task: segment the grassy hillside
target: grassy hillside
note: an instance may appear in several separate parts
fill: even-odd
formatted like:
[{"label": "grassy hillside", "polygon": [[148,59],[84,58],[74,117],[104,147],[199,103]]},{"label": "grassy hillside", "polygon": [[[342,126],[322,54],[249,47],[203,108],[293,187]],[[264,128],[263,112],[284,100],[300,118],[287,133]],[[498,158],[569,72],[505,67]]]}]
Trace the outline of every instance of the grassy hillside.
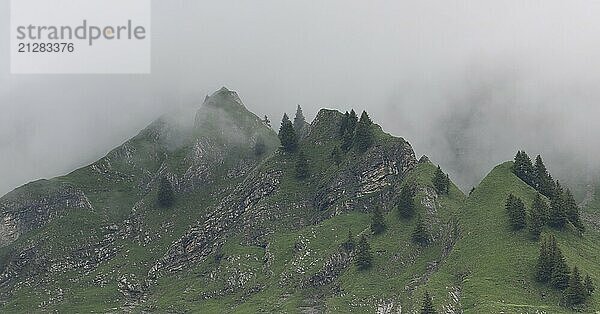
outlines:
[{"label": "grassy hillside", "polygon": [[[431,288],[435,290],[436,296],[441,297],[440,291],[451,278],[460,285],[462,308],[468,313],[527,313],[538,312],[557,313],[570,312],[559,304],[561,294],[557,291],[535,282],[534,277],[534,268],[539,252],[539,244],[529,238],[526,231],[512,231],[509,226],[504,206],[506,198],[510,192],[521,198],[529,208],[536,192],[511,172],[512,161],[495,167],[468,198],[459,213],[461,229],[461,238],[440,272],[432,276]],[[583,273],[589,273],[596,283],[600,282],[600,234],[596,231],[590,230],[580,237],[573,231],[557,231],[547,228],[542,236],[547,233],[554,233],[570,267],[576,264]],[[588,311],[600,311],[600,299],[596,293],[589,304]]]},{"label": "grassy hillside", "polygon": [[[199,312],[203,313],[310,312],[348,313],[413,312],[419,310],[424,291],[429,289],[439,313],[560,313],[569,311],[559,305],[561,294],[533,279],[539,244],[524,231],[511,231],[504,206],[507,195],[512,192],[530,206],[536,192],[512,173],[510,161],[496,167],[467,198],[453,183],[447,195],[438,195],[431,184],[436,167],[425,158],[418,162],[408,141],[387,134],[376,124],[371,125],[374,143],[364,153],[354,148],[332,159],[332,152],[342,143],[340,129],[343,113],[323,109],[306,129],[298,147],[308,158],[309,177],[300,180],[295,174],[296,152],[282,152],[275,132],[244,107],[236,93],[223,88],[208,98],[196,116],[194,131],[180,132],[162,118],[97,162],[62,177],[31,183],[0,199],[0,241],[0,312]],[[600,194],[585,209],[588,231],[581,237],[572,231],[543,230],[555,234],[570,266],[577,265],[583,273],[589,273],[598,286],[600,281],[600,235],[597,222]],[[399,193],[409,181],[418,184],[415,202],[433,242],[424,247],[410,240],[417,219],[400,219],[396,206]],[[370,244],[374,262],[370,269],[359,271],[354,264],[354,254],[341,247],[350,232],[355,240],[365,234]],[[168,177],[177,196],[173,208],[160,208],[156,203],[158,179]],[[371,215],[376,206],[384,212],[386,230],[378,235],[371,234]],[[597,292],[588,305],[587,312],[600,311],[600,298]],[[254,147],[260,140],[266,145],[260,154]]]},{"label": "grassy hillside", "polygon": [[[415,180],[423,187],[417,196],[418,211],[427,216],[431,223],[431,231],[439,238],[431,245],[423,248],[413,243],[410,238],[414,227],[414,221],[402,221],[394,208],[385,215],[387,230],[382,234],[374,237],[369,230],[371,213],[355,211],[340,214],[316,224],[303,227],[293,231],[279,230],[269,237],[267,249],[254,246],[242,245],[239,237],[229,238],[220,253],[220,259],[213,256],[200,265],[175,276],[161,279],[145,306],[151,310],[166,311],[174,308],[211,313],[227,311],[243,313],[265,311],[297,312],[301,309],[340,312],[356,311],[373,312],[377,307],[410,308],[415,309],[419,306],[422,287],[426,282],[431,270],[427,268],[434,262],[443,263],[444,236],[453,216],[464,199],[464,195],[453,185],[449,195],[434,199],[435,209],[428,209],[421,203],[427,196],[423,190],[432,188],[431,181],[435,168],[431,163],[422,163],[409,175],[409,180]],[[320,286],[302,285],[309,279],[323,270],[330,257],[336,254],[347,237],[348,229],[358,238],[361,234],[368,235],[374,257],[374,267],[366,271],[358,271],[352,262],[340,268],[327,284]],[[228,293],[235,285],[249,289],[238,289],[239,293]],[[254,295],[251,289],[266,288]]]}]

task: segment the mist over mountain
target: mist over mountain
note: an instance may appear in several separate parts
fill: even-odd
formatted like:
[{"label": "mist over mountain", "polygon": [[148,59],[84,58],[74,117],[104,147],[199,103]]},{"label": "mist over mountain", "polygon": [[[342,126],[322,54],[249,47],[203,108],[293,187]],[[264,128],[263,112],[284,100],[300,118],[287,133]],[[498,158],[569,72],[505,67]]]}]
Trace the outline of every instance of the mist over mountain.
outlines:
[{"label": "mist over mountain", "polygon": [[[481,1],[461,4],[438,1],[418,3],[343,1],[324,4],[311,1],[288,3],[269,1],[258,4],[240,1],[206,4],[179,0],[167,2],[153,1],[152,75],[9,75],[9,58],[0,59],[0,174],[0,195],[39,177],[52,177],[93,161],[152,120],[176,107],[197,108],[204,96],[223,85],[239,90],[249,108],[258,114],[268,114],[273,122],[300,103],[311,119],[321,107],[366,109],[390,132],[408,138],[418,154],[426,154],[449,170],[463,189],[476,185],[489,168],[519,148],[544,155],[553,171],[561,177],[580,171],[586,174],[598,172],[598,146],[589,144],[600,131],[596,120],[600,98],[598,90],[600,44],[597,39],[600,29],[596,16],[599,4],[587,1],[528,3],[517,1]],[[9,2],[1,2],[0,35],[7,37],[9,32]],[[1,41],[0,49],[6,51],[9,41]]]},{"label": "mist over mountain", "polygon": [[58,177],[26,184],[0,198],[0,310],[12,313],[39,311],[94,312],[126,311],[141,312],[309,312],[313,313],[382,312],[414,312],[424,307],[452,313],[484,313],[540,311],[569,314],[572,310],[595,311],[600,307],[600,295],[594,291],[600,277],[600,187],[590,190],[580,207],[569,190],[551,179],[556,176],[537,158],[534,165],[524,152],[492,168],[478,186],[465,195],[445,172],[426,158],[418,158],[408,140],[389,134],[365,111],[321,109],[309,124],[299,107],[292,119],[283,119],[277,134],[262,117],[248,110],[238,93],[223,87],[207,96],[198,110],[184,110],[176,115],[163,115],[97,161]]}]

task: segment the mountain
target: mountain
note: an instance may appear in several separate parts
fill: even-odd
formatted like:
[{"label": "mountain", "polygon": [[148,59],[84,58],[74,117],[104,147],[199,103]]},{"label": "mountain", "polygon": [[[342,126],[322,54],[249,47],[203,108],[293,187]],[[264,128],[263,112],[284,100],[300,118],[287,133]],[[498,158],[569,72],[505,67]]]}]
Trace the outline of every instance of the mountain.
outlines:
[{"label": "mountain", "polygon": [[[524,232],[510,230],[504,204],[510,192],[530,206],[536,191],[513,174],[511,161],[497,166],[468,197],[449,181],[448,192],[439,193],[434,181],[437,168],[425,156],[417,160],[408,141],[385,133],[377,124],[364,123],[371,140],[367,149],[359,149],[356,143],[346,151],[339,149],[347,138],[341,131],[347,123],[347,116],[335,110],[322,109],[309,125],[304,125],[297,152],[283,150],[273,129],[245,107],[238,94],[223,87],[207,98],[196,113],[192,127],[165,115],[94,163],[61,177],[29,183],[0,198],[0,310],[8,312],[54,311],[67,312],[251,312],[418,312],[426,289],[432,295],[435,308],[445,313],[530,312],[566,313],[569,309],[561,304],[561,293],[534,280],[539,244]],[[561,231],[545,228],[542,235],[554,233],[568,263],[600,282],[600,232],[597,227],[600,199],[592,190],[583,215],[587,229],[582,236],[570,229]],[[414,185],[415,216],[403,219],[397,209],[401,195]],[[361,270],[355,265],[360,255],[357,242],[364,236],[371,249],[371,267]],[[174,204],[160,207],[157,200],[166,179],[173,190]],[[371,227],[373,212],[382,211],[385,230],[374,235]],[[412,240],[418,225],[429,237],[428,245]],[[303,154],[308,165],[306,179],[297,175],[297,165]],[[583,309],[600,311],[600,300],[596,292]],[[349,234],[355,240],[352,247],[348,245]]]}]

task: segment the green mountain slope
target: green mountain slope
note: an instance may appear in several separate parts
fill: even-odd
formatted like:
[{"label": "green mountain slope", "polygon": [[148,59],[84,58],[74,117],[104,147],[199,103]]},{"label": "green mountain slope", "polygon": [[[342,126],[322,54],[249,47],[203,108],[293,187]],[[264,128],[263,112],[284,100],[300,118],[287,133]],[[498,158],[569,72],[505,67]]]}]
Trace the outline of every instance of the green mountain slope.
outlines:
[{"label": "green mountain slope", "polygon": [[[63,312],[118,312],[122,311],[232,313],[278,312],[417,312],[425,290],[430,291],[437,310],[449,313],[526,312],[563,312],[559,293],[534,282],[533,270],[539,246],[524,233],[510,231],[503,203],[510,192],[530,204],[536,192],[511,173],[511,162],[496,167],[468,198],[451,182],[448,195],[438,195],[432,182],[436,168],[426,157],[417,160],[408,141],[385,133],[376,123],[370,126],[374,142],[364,153],[355,148],[341,154],[338,163],[331,153],[343,143],[340,131],[344,115],[336,110],[321,110],[311,124],[304,124],[299,147],[308,160],[308,178],[299,180],[294,172],[297,154],[280,150],[276,132],[245,107],[236,93],[223,88],[206,99],[194,117],[193,127],[186,127],[166,115],[96,162],[59,178],[30,183],[0,198],[0,312],[58,311]],[[584,216],[590,222],[582,239],[573,232],[544,230],[556,234],[568,262],[600,281],[600,236],[591,219],[597,216],[596,201],[590,201]],[[433,241],[425,247],[411,241],[417,218],[400,219],[396,206],[401,191],[409,182],[417,184],[416,209]],[[366,235],[373,255],[372,268],[359,271],[354,263],[356,252],[343,248],[349,232],[356,239]],[[175,191],[175,204],[169,208],[160,208],[156,202],[160,179],[167,178]],[[386,230],[375,236],[370,229],[372,213],[376,207],[383,211]],[[588,310],[599,310],[598,294],[589,303]]]},{"label": "green mountain slope", "polygon": [[[560,313],[570,311],[559,305],[561,294],[557,291],[537,283],[534,278],[536,261],[539,254],[539,243],[530,239],[526,231],[511,231],[504,205],[509,192],[520,198],[530,207],[536,192],[511,172],[512,162],[506,162],[494,168],[468,198],[459,213],[459,218],[461,229],[461,238],[440,272],[434,275],[430,284],[438,288],[432,289],[436,291],[453,279],[460,284],[461,303],[465,312],[476,313],[533,313],[537,312]],[[591,228],[581,238],[572,230],[558,232],[547,227],[542,235],[549,233],[554,234],[570,266],[577,265],[582,272],[590,274],[597,283],[600,278],[600,234]],[[600,311],[600,300],[596,294],[590,302],[588,311]]]}]

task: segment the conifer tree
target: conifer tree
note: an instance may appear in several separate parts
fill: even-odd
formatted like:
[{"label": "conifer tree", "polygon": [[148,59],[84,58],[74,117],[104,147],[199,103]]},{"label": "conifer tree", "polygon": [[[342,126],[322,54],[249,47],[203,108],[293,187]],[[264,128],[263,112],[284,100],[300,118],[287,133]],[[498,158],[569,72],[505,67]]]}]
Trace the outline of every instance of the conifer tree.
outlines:
[{"label": "conifer tree", "polygon": [[372,263],[372,257],[369,244],[367,241],[366,236],[362,235],[357,246],[356,265],[359,270],[364,270],[370,268]]},{"label": "conifer tree", "polygon": [[416,243],[422,245],[426,245],[429,243],[430,239],[428,232],[423,219],[421,215],[418,215],[416,221],[415,229],[414,230],[412,234],[412,240]]},{"label": "conifer tree", "polygon": [[551,197],[553,195],[554,183],[552,177],[548,172],[546,167],[544,164],[542,159],[540,155],[537,155],[534,168],[535,178],[535,187],[539,192],[547,197]]},{"label": "conifer tree", "polygon": [[554,260],[553,263],[553,267],[550,281],[553,286],[558,289],[563,290],[567,287],[569,279],[569,268],[561,251],[557,246],[553,255]]},{"label": "conifer tree", "polygon": [[164,208],[168,208],[172,206],[175,200],[174,194],[170,181],[166,178],[168,177],[163,176],[160,181],[159,184],[159,188],[157,196],[157,202],[159,206]]},{"label": "conifer tree", "polygon": [[580,232],[584,232],[584,226],[580,218],[580,211],[578,206],[569,188],[567,188],[564,194],[563,199],[566,213],[568,221],[570,221]]},{"label": "conifer tree", "polygon": [[304,117],[302,109],[300,105],[297,105],[297,110],[294,118],[293,125],[294,130],[298,137],[302,137],[302,134],[303,136],[305,130],[304,130],[306,123],[305,117]]},{"label": "conifer tree", "polygon": [[301,149],[296,156],[295,168],[295,172],[296,178],[300,179],[301,180],[306,179],[309,175],[309,173],[308,162],[304,153]]},{"label": "conifer tree", "polygon": [[548,210],[548,206],[546,202],[542,198],[539,193],[535,196],[528,218],[528,224],[527,224],[529,232],[533,238],[537,240],[541,233],[542,229],[545,224],[545,220],[546,214]]},{"label": "conifer tree", "polygon": [[535,187],[535,179],[534,168],[532,162],[530,158],[525,151],[518,151],[515,157],[513,171],[518,177],[530,186]]},{"label": "conifer tree", "polygon": [[352,108],[349,114],[347,129],[348,133],[353,134],[354,134],[358,121],[358,117],[356,113]]},{"label": "conifer tree", "polygon": [[348,111],[346,111],[343,116],[341,121],[339,133],[341,137],[342,136],[346,133],[348,126],[350,116]]},{"label": "conifer tree", "polygon": [[280,129],[278,134],[283,150],[288,152],[292,152],[296,150],[298,143],[298,139],[291,122],[287,114],[284,114],[282,120]]},{"label": "conifer tree", "polygon": [[353,250],[354,250],[356,244],[355,243],[355,242],[351,229],[348,229],[348,234],[347,239],[344,243],[343,246],[345,250],[349,252]]},{"label": "conifer tree", "polygon": [[342,160],[341,153],[338,147],[336,146],[335,146],[330,155],[332,161],[337,165],[339,165],[340,164]]},{"label": "conifer tree", "polygon": [[375,206],[373,210],[371,226],[371,231],[376,235],[382,233],[385,229],[386,228],[383,214],[379,206]]},{"label": "conifer tree", "polygon": [[567,215],[565,207],[564,194],[561,185],[557,180],[555,187],[554,195],[551,199],[549,219],[549,225],[553,227],[558,229],[562,229],[565,225],[567,221]]},{"label": "conifer tree", "polygon": [[342,121],[342,125],[340,129],[342,140],[341,149],[345,152],[349,151],[353,144],[355,133],[357,123],[358,119],[354,110],[351,110],[350,113],[346,112]]},{"label": "conifer tree", "polygon": [[585,288],[581,280],[581,276],[580,275],[577,267],[575,266],[572,271],[568,281],[568,284],[564,293],[564,298],[567,305],[570,306],[578,305],[584,303],[586,299],[586,294]]},{"label": "conifer tree", "polygon": [[588,275],[586,275],[584,282],[584,286],[586,294],[586,298],[588,298],[594,293],[595,289],[594,283],[593,282],[591,278],[588,273]]},{"label": "conifer tree", "polygon": [[399,197],[397,206],[398,210],[398,213],[400,217],[405,219],[409,219],[413,217],[415,213],[415,208],[414,199],[416,192],[416,184],[413,182],[408,182],[402,189]]},{"label": "conifer tree", "polygon": [[266,151],[266,145],[263,138],[262,137],[258,137],[255,143],[254,148],[254,152],[256,156],[262,156]]},{"label": "conifer tree", "polygon": [[536,280],[543,283],[547,283],[550,279],[552,273],[553,265],[553,257],[550,251],[550,247],[551,245],[549,239],[545,238],[542,242],[540,246],[540,251],[536,267]]},{"label": "conifer tree", "polygon": [[433,181],[432,179],[433,183],[435,189],[437,193],[441,195],[444,194],[448,194],[449,190],[449,177],[445,174],[443,172],[439,164],[434,174]]},{"label": "conifer tree", "polygon": [[365,151],[372,145],[373,141],[373,137],[372,122],[368,115],[366,111],[363,111],[361,115],[360,119],[357,124],[354,137],[354,146],[361,152]]},{"label": "conifer tree", "polygon": [[432,299],[428,291],[425,291],[425,293],[423,299],[421,311],[420,313],[423,314],[435,314],[437,313],[434,307]]},{"label": "conifer tree", "polygon": [[509,219],[510,224],[513,230],[519,230],[525,227],[525,206],[520,198],[516,197],[512,194],[509,194],[506,203],[505,207],[507,211]]}]

